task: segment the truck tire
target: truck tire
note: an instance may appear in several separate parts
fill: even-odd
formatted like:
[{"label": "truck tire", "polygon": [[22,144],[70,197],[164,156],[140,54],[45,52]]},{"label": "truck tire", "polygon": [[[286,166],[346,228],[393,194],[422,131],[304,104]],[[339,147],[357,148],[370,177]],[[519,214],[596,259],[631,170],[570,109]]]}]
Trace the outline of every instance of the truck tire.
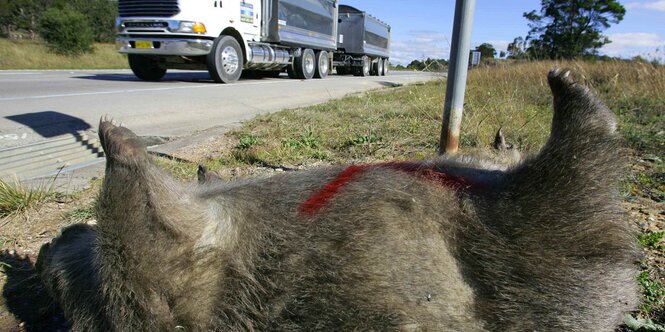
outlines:
[{"label": "truck tire", "polygon": [[330,64],[328,52],[324,51],[318,51],[315,55],[315,59],[316,67],[314,75],[315,78],[324,78],[328,76]]},{"label": "truck tire", "polygon": [[337,75],[345,75],[349,74],[346,67],[338,66],[337,68],[336,66],[336,71]]},{"label": "truck tire", "polygon": [[314,51],[311,49],[303,49],[301,56],[295,57],[294,60],[293,67],[294,73],[296,78],[303,79],[310,79],[314,77],[316,64]]},{"label": "truck tire", "polygon": [[147,81],[158,81],[166,74],[166,69],[160,67],[149,57],[143,55],[137,54],[128,54],[128,59],[129,65],[132,71],[139,79]]},{"label": "truck tire", "polygon": [[383,69],[383,63],[382,58],[377,58],[376,62],[372,64],[372,68],[371,73],[372,76],[381,76]]},{"label": "truck tire", "polygon": [[383,59],[383,67],[381,72],[381,76],[386,76],[388,74],[389,68],[389,62],[387,58],[385,59]]},{"label": "truck tire", "polygon": [[[292,64],[287,66],[287,74],[290,79],[296,79],[298,78],[295,71],[294,66],[294,64]],[[295,62],[295,59],[294,60]]]},{"label": "truck tire", "polygon": [[240,45],[234,37],[226,35],[222,35],[217,38],[214,43],[211,51],[207,56],[207,68],[213,80],[218,83],[231,83],[236,81],[241,77],[243,66],[243,54]]},{"label": "truck tire", "polygon": [[370,72],[370,62],[369,57],[365,55],[366,56],[363,56],[361,61],[362,65],[363,66],[356,67],[355,70],[354,75],[357,76],[369,76]]}]

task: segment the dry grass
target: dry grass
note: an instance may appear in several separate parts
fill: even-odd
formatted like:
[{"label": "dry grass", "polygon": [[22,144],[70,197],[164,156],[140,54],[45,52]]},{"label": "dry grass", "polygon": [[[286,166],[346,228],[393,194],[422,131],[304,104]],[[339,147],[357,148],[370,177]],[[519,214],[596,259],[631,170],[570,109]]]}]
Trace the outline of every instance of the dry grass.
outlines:
[{"label": "dry grass", "polygon": [[43,42],[26,40],[11,40],[4,38],[0,38],[0,70],[17,69],[117,69],[128,68],[126,57],[116,52],[115,44],[98,44],[94,45],[94,53],[77,56],[66,56],[53,53]]},{"label": "dry grass", "polygon": [[[213,168],[264,163],[276,165],[283,164],[290,165],[307,164],[317,160],[334,163],[358,160],[409,159],[428,156],[437,151],[445,84],[442,79],[424,84],[407,86],[386,91],[374,91],[306,108],[259,116],[229,135],[235,142],[235,147],[222,152],[219,158],[203,161]],[[469,73],[464,116],[462,124],[461,147],[465,151],[484,150],[489,146],[497,129],[503,127],[510,142],[517,145],[524,152],[535,152],[546,141],[551,121],[551,97],[545,75],[551,67],[560,66],[572,68],[588,85],[592,86],[620,117],[624,134],[634,147],[654,154],[664,149],[663,121],[665,81],[665,69],[648,64],[616,61],[599,63],[579,62],[553,62],[521,63],[474,69]]]},{"label": "dry grass", "polygon": [[634,147],[652,153],[665,151],[665,136],[662,132],[665,128],[665,67],[643,62],[612,61],[604,62],[563,62],[545,61],[514,64],[476,69],[470,72],[463,131],[467,145],[474,145],[475,141],[491,134],[490,128],[483,124],[488,122],[492,125],[503,125],[511,139],[519,145],[528,149],[542,145],[547,135],[551,118],[549,91],[544,73],[555,66],[571,68],[580,79],[598,93],[603,100],[619,115],[624,135]]},{"label": "dry grass", "polygon": [[16,181],[12,183],[0,180],[0,217],[2,217],[18,213],[24,212],[31,208],[36,207],[52,199],[56,194],[53,190],[52,185],[42,185],[35,188],[28,188]]}]

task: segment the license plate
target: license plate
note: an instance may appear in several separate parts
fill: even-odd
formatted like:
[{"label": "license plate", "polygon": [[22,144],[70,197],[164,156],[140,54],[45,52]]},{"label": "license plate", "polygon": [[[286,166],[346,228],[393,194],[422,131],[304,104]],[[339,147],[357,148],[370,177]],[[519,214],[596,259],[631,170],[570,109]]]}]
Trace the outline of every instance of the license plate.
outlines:
[{"label": "license plate", "polygon": [[152,48],[152,42],[150,41],[136,41],[135,44],[136,48],[139,49],[148,49]]}]

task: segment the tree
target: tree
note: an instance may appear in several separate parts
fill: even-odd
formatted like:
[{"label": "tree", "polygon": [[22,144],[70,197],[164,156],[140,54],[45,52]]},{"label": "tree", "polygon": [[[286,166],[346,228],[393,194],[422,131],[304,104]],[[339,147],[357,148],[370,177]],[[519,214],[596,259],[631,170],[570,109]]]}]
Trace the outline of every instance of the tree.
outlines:
[{"label": "tree", "polygon": [[514,38],[513,42],[509,43],[507,47],[508,54],[508,58],[515,59],[520,59],[525,57],[526,55],[527,43],[522,37],[517,37],[515,38]]},{"label": "tree", "polygon": [[83,28],[92,32],[96,41],[101,42],[108,42],[113,40],[115,32],[114,22],[117,15],[117,2],[106,0],[0,0],[0,34],[3,35],[11,36],[14,31],[19,30],[30,33],[30,36],[34,38],[38,29],[41,18],[46,9],[56,9],[62,11],[75,11],[84,15],[89,23]]},{"label": "tree", "polygon": [[67,7],[83,14],[89,22],[88,29],[93,33],[96,42],[106,42],[113,41],[115,36],[115,18],[117,15],[117,2],[106,0],[54,0],[52,7],[63,9]]},{"label": "tree", "polygon": [[14,5],[11,1],[5,0],[0,0],[0,34],[4,36],[9,35],[15,25],[13,19],[13,11]]},{"label": "tree", "polygon": [[481,60],[488,59],[493,59],[497,52],[496,51],[493,45],[492,45],[488,43],[482,43],[481,45],[477,46],[475,50],[481,53]]},{"label": "tree", "polygon": [[434,59],[428,58],[422,61],[418,60],[414,60],[405,67],[408,69],[422,71],[436,72],[445,70],[448,63],[446,59]]},{"label": "tree", "polygon": [[424,64],[420,61],[418,60],[414,60],[408,64],[406,68],[408,69],[415,70],[421,70],[424,68]]},{"label": "tree", "polygon": [[624,7],[617,0],[541,0],[540,14],[534,10],[523,14],[528,21],[530,30],[527,39],[530,43],[528,49],[529,55],[536,58],[569,59],[584,55],[596,54],[598,49],[611,41],[600,33],[612,24],[617,24],[622,20],[626,12]]},{"label": "tree", "polygon": [[92,30],[88,28],[89,24],[88,20],[84,15],[66,5],[63,9],[52,7],[46,10],[43,14],[40,23],[40,34],[54,51],[61,54],[72,55],[78,55],[82,53],[91,52],[94,39]]},{"label": "tree", "polygon": [[2,29],[2,34],[11,36],[11,32],[20,29],[29,32],[31,38],[36,37],[35,33],[38,28],[39,20],[43,11],[43,8],[47,6],[47,0],[0,0],[0,25]]}]

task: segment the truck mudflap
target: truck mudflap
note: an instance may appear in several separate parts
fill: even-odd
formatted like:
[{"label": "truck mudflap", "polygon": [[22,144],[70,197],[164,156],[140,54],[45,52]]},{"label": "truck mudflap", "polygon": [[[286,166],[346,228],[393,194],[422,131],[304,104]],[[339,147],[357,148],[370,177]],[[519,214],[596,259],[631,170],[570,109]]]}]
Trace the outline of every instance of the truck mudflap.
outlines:
[{"label": "truck mudflap", "polygon": [[120,53],[132,54],[161,55],[194,56],[207,55],[212,49],[214,41],[207,39],[187,39],[157,38],[146,38],[120,37],[116,39],[116,45]]}]

